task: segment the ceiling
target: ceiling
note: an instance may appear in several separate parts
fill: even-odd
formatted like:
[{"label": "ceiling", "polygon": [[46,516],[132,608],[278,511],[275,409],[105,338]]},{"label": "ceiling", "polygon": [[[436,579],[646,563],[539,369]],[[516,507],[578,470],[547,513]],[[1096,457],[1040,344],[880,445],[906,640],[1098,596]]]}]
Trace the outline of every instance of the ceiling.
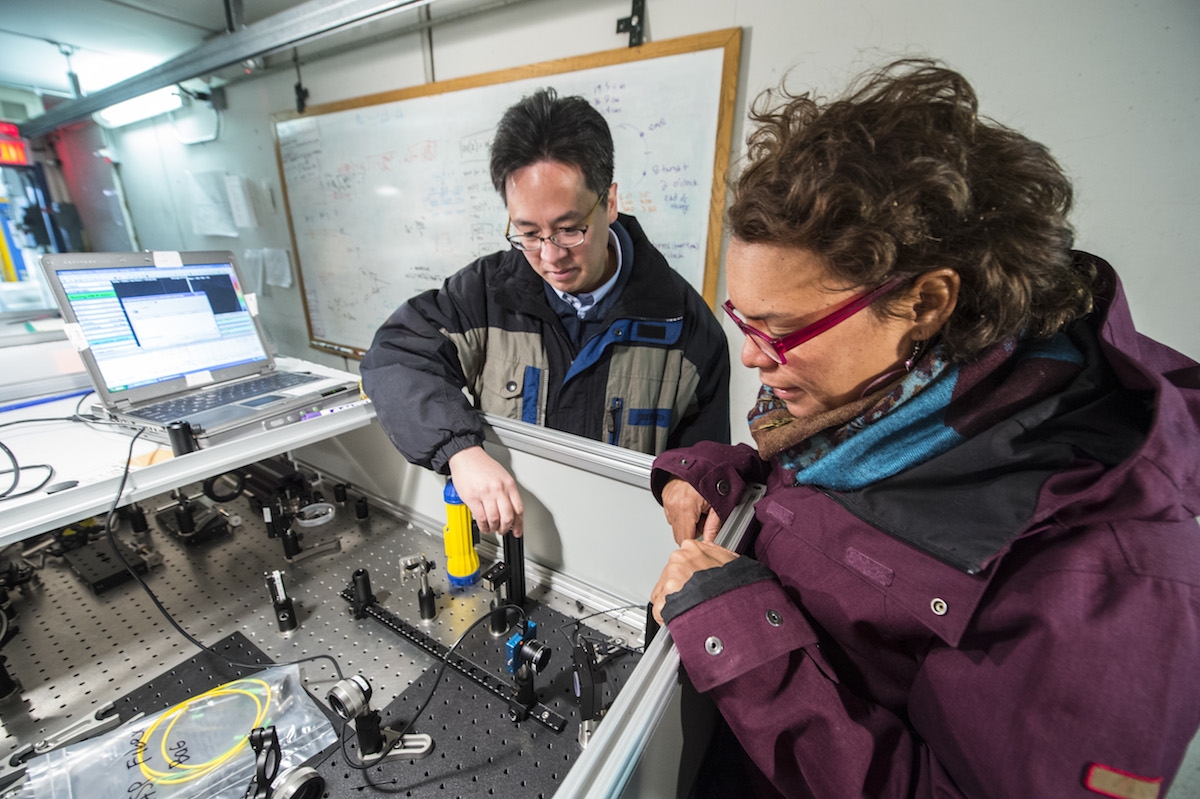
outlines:
[{"label": "ceiling", "polygon": [[[75,71],[83,94],[92,93],[143,72],[192,49],[212,37],[226,34],[226,0],[0,0],[0,85],[63,98],[74,96],[67,71]],[[230,0],[231,5],[241,5],[244,24],[248,25],[300,4],[305,0]]]}]

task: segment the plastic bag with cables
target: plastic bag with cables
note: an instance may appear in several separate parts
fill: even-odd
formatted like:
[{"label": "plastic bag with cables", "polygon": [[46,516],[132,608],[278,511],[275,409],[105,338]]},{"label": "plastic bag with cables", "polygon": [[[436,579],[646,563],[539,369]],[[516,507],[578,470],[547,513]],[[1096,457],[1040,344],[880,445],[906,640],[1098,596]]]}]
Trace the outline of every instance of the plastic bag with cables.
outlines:
[{"label": "plastic bag with cables", "polygon": [[41,755],[29,762],[22,799],[166,799],[243,797],[256,770],[256,760],[247,736],[255,728],[275,726],[280,746],[280,773],[311,758],[336,742],[337,736],[332,724],[303,688],[296,663],[271,668],[222,685],[151,716],[135,719],[104,735]]}]

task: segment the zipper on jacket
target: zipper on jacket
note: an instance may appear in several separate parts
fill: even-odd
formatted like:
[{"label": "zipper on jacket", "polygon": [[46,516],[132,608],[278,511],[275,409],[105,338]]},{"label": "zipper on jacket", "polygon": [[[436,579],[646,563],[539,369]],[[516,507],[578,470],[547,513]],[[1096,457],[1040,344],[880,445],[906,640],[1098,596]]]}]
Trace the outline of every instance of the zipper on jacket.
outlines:
[{"label": "zipper on jacket", "polygon": [[617,446],[620,432],[620,421],[623,402],[621,397],[613,397],[609,408],[607,412],[608,416],[608,444]]}]

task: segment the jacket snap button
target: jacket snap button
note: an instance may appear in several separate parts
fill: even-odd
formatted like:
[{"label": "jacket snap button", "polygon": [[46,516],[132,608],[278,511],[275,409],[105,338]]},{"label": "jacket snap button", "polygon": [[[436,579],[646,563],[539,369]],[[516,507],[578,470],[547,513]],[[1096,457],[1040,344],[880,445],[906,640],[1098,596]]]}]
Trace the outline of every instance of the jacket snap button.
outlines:
[{"label": "jacket snap button", "polygon": [[942,598],[935,598],[931,601],[930,606],[932,611],[935,615],[942,616],[946,614],[948,610],[948,605]]},{"label": "jacket snap button", "polygon": [[778,627],[782,624],[782,616],[778,611],[771,609],[766,612],[766,619],[771,626]]},{"label": "jacket snap button", "polygon": [[513,393],[517,388],[517,383],[514,381],[509,381],[506,385],[506,390]]},{"label": "jacket snap button", "polygon": [[717,481],[716,488],[719,495],[724,496],[728,496],[730,492],[731,488],[729,481],[723,478]]},{"label": "jacket snap button", "polygon": [[715,636],[709,636],[705,642],[705,648],[708,654],[715,656],[720,654],[723,649],[723,644],[719,638]]}]

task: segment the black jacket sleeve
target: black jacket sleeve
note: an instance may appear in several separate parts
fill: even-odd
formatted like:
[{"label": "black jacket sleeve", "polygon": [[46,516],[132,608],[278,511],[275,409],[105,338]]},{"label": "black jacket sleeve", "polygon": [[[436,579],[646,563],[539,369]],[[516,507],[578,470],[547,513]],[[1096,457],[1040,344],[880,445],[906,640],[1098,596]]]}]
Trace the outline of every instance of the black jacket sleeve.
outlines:
[{"label": "black jacket sleeve", "polygon": [[476,318],[484,313],[486,284],[480,261],[449,278],[440,289],[422,292],[399,307],[378,331],[360,366],[364,389],[375,405],[379,423],[395,446],[409,462],[446,474],[450,457],[460,451],[483,443],[484,436],[481,416],[463,390],[469,383],[458,346],[469,348],[487,327]]}]

